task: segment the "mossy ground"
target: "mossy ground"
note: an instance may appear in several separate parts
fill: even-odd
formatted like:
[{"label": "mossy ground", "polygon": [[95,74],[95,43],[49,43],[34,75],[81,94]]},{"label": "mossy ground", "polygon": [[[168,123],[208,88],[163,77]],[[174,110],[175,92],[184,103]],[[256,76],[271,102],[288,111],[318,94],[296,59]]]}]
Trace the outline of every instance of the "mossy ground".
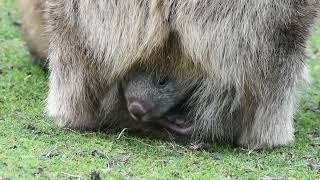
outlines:
[{"label": "mossy ground", "polygon": [[19,17],[15,9],[15,0],[0,0],[0,178],[23,179],[56,179],[81,178],[88,179],[92,176],[96,177],[121,179],[125,178],[142,179],[201,179],[222,178],[258,179],[262,177],[300,179],[320,179],[319,165],[320,161],[320,53],[320,30],[314,33],[307,49],[311,73],[313,78],[311,86],[300,104],[300,111],[295,115],[296,135],[296,141],[292,146],[269,151],[252,151],[244,149],[218,145],[214,145],[207,150],[196,151],[184,146],[178,145],[170,141],[126,135],[117,140],[117,133],[110,134],[106,133],[84,133],[56,128],[44,112],[45,100],[47,93],[48,74],[36,65],[31,64],[31,57],[26,49],[22,40],[19,24]]}]

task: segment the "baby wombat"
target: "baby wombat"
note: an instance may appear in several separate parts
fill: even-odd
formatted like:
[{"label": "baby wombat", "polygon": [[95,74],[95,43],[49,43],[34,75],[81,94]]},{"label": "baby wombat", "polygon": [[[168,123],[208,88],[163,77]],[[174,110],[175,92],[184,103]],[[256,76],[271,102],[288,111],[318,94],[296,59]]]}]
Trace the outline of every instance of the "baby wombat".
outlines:
[{"label": "baby wombat", "polygon": [[169,73],[159,70],[147,70],[145,71],[139,71],[131,72],[122,84],[127,105],[127,108],[132,118],[141,121],[151,123],[155,123],[172,131],[175,133],[183,135],[187,135],[192,133],[192,122],[185,118],[187,107],[185,106],[191,94],[192,89],[186,81],[179,80]]}]

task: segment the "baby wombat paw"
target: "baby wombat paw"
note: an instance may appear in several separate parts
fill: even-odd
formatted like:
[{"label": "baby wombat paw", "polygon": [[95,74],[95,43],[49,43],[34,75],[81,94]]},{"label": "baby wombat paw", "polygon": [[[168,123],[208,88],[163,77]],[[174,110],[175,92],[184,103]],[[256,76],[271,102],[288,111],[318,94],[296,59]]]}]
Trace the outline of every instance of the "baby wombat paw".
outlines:
[{"label": "baby wombat paw", "polygon": [[158,124],[161,126],[176,134],[186,136],[190,136],[192,133],[194,129],[193,124],[189,124],[191,123],[187,121],[184,116],[180,115],[174,115],[170,116],[167,116],[166,118],[158,120]]}]

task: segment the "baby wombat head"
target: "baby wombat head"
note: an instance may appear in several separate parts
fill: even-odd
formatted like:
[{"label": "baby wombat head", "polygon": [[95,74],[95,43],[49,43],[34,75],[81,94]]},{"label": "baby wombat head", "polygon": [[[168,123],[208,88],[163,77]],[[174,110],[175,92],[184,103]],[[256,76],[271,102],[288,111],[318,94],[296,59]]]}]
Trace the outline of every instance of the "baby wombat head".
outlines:
[{"label": "baby wombat head", "polygon": [[124,95],[127,103],[127,108],[129,112],[133,119],[142,121],[146,122],[158,119],[162,117],[170,110],[176,106],[180,102],[186,97],[187,91],[186,91],[180,87],[184,87],[181,82],[175,77],[172,74],[165,71],[157,70],[150,71],[137,71],[129,73],[128,77],[123,81],[122,86],[124,91]]}]

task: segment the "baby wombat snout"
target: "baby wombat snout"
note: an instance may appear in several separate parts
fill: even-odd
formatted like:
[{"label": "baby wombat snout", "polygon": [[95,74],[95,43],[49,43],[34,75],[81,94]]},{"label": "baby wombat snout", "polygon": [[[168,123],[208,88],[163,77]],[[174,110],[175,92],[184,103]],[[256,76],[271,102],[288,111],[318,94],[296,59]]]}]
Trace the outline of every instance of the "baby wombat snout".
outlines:
[{"label": "baby wombat snout", "polygon": [[144,120],[144,117],[148,115],[150,113],[152,113],[153,105],[154,104],[149,104],[149,103],[142,100],[132,98],[128,98],[128,111],[129,111],[132,118],[136,120],[140,119],[143,120]]}]

